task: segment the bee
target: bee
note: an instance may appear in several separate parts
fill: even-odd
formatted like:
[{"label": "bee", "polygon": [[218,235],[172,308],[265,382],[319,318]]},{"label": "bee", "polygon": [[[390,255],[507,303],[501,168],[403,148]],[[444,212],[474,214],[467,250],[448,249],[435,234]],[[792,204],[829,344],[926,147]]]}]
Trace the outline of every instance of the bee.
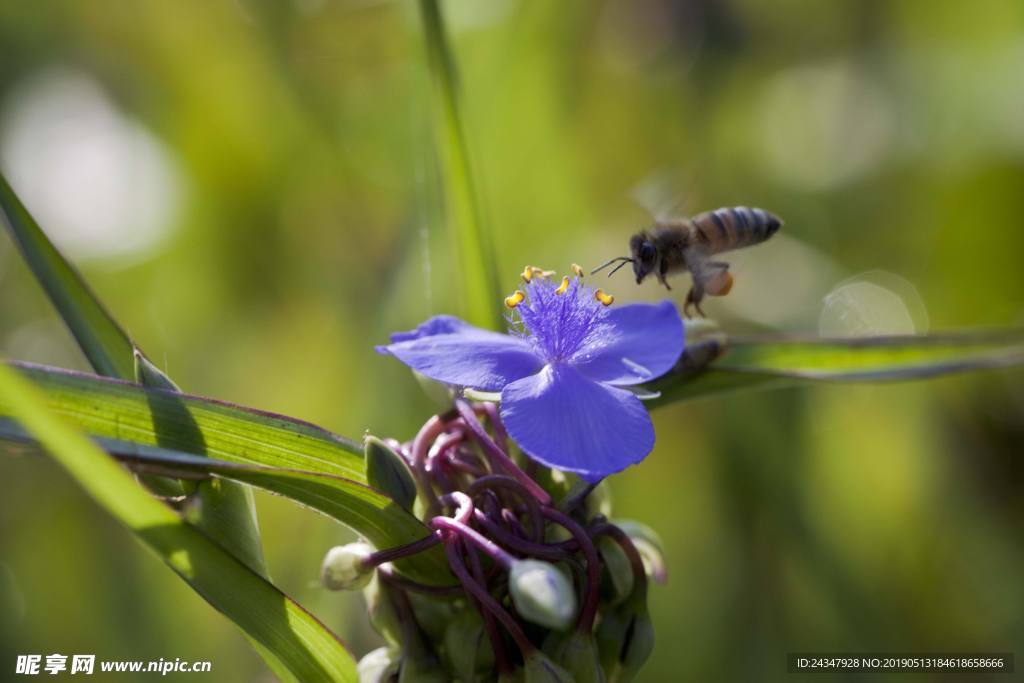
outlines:
[{"label": "bee", "polygon": [[691,218],[676,218],[656,221],[652,227],[633,235],[630,240],[630,256],[615,257],[591,272],[596,273],[619,261],[609,273],[609,277],[628,263],[632,263],[637,285],[653,273],[661,284],[671,289],[666,279],[668,275],[690,271],[693,283],[684,306],[684,313],[689,318],[691,306],[703,317],[701,303],[705,295],[724,296],[730,291],[733,282],[728,263],[712,260],[712,256],[728,251],[756,245],[767,240],[783,226],[780,219],[764,209],[741,207],[721,208],[699,214]]}]

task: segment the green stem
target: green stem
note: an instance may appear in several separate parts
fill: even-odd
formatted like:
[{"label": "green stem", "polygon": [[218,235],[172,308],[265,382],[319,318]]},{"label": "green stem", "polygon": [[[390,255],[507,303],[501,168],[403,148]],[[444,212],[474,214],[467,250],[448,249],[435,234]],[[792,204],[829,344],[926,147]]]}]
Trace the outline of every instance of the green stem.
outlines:
[{"label": "green stem", "polygon": [[443,171],[443,183],[447,207],[457,251],[460,291],[463,317],[473,324],[487,328],[500,328],[503,324],[501,305],[502,298],[493,246],[483,220],[483,215],[474,181],[471,160],[458,98],[456,67],[447,39],[438,0],[420,0],[420,12],[423,20],[429,69],[432,77],[436,116],[435,121],[438,151]]}]

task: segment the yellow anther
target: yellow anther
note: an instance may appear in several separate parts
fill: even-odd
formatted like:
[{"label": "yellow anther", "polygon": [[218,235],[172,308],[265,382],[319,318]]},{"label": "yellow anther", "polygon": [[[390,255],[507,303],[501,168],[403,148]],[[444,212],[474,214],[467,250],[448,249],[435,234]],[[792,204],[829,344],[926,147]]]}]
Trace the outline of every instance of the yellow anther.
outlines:
[{"label": "yellow anther", "polygon": [[584,271],[578,264],[574,263],[570,265],[572,271],[578,278],[582,279],[584,276]]},{"label": "yellow anther", "polygon": [[537,270],[535,267],[527,265],[524,268],[521,274],[521,277],[526,284],[530,283],[534,275],[534,271]]},{"label": "yellow anther", "polygon": [[569,286],[569,278],[566,276],[564,276],[560,285],[555,291],[556,294],[562,294],[566,292]]},{"label": "yellow anther", "polygon": [[614,301],[614,296],[610,294],[605,293],[602,288],[595,291],[595,298],[599,301],[605,306],[611,305]]},{"label": "yellow anther", "polygon": [[504,303],[509,309],[513,309],[521,303],[525,299],[525,294],[521,290],[517,290],[511,295],[505,298]]}]

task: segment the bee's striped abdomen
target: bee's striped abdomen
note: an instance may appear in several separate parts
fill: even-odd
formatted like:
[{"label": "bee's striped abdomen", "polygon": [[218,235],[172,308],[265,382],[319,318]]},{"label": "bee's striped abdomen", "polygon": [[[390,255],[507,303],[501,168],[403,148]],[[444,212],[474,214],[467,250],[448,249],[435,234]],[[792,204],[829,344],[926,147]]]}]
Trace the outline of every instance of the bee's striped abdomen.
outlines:
[{"label": "bee's striped abdomen", "polygon": [[777,232],[782,223],[776,216],[762,209],[742,207],[721,208],[699,214],[692,219],[698,241],[703,244],[708,253],[712,254],[754,245],[764,241]]}]

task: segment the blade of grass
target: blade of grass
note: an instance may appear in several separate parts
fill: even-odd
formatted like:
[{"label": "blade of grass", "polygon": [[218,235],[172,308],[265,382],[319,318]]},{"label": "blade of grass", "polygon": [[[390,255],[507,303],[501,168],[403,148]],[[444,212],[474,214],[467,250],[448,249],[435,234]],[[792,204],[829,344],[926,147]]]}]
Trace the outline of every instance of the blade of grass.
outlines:
[{"label": "blade of grass", "polygon": [[5,365],[0,363],[0,399],[11,408],[11,414],[98,503],[135,533],[140,540],[214,607],[239,626],[278,676],[289,681],[357,681],[355,662],[340,640],[302,607],[144,491],[116,462],[47,408],[45,398],[28,382]]},{"label": "blade of grass", "polygon": [[503,322],[500,304],[502,297],[493,245],[485,227],[477,189],[473,177],[473,168],[460,107],[456,66],[449,45],[438,0],[420,0],[419,7],[424,27],[428,65],[432,77],[435,106],[435,123],[438,154],[441,159],[447,211],[458,256],[459,290],[463,306],[463,318],[483,328],[500,328]]},{"label": "blade of grass", "polygon": [[648,389],[660,392],[662,396],[647,403],[651,407],[731,391],[775,386],[810,381],[846,381],[871,382],[921,379],[959,372],[1009,367],[1024,364],[1024,330],[926,336],[876,337],[843,340],[787,339],[742,339],[730,341],[718,358],[709,357],[704,365],[687,362],[688,356],[672,372],[647,385]]},{"label": "blade of grass", "polygon": [[[167,450],[111,440],[100,440],[100,446],[136,471],[153,471],[175,476],[213,475],[255,486],[283,496],[332,518],[356,530],[378,549],[390,548],[420,540],[429,535],[429,530],[396,501],[374,488],[334,475],[297,469],[239,464],[198,457]],[[395,561],[395,568],[415,580],[435,585],[442,576],[452,585],[456,581],[448,570],[447,560],[439,546],[411,558]],[[0,422],[0,439],[3,435],[3,426]]]},{"label": "blade of grass", "polygon": [[[328,504],[298,499],[302,486],[291,482],[288,495],[326,512],[370,539],[381,548],[415,541],[430,533],[411,513],[367,485],[362,446],[305,422],[216,401],[55,368],[16,363],[10,364],[42,391],[48,408],[93,437],[132,444],[137,454],[153,448],[207,457],[242,466],[281,468],[314,476],[308,485],[321,498],[328,495],[336,497]],[[419,581],[443,585],[452,580],[442,557],[414,556],[401,568]],[[0,437],[17,438],[19,434],[7,418],[14,417],[16,408],[0,395]]]},{"label": "blade of grass", "polygon": [[[82,277],[51,242],[21,202],[5,178],[0,174],[0,212],[22,256],[48,295],[97,374],[125,380],[136,380],[144,384],[176,389],[175,385],[152,364],[107,310]],[[252,491],[233,483],[213,489],[201,483],[197,494],[203,502],[196,524],[257,572],[266,576],[266,571]],[[178,482],[151,479],[146,482],[156,491],[173,491]]]},{"label": "blade of grass", "polygon": [[59,252],[35,222],[4,177],[0,174],[0,206],[7,226],[22,256],[48,295],[88,360],[98,374],[130,380],[134,375],[133,342],[96,297],[78,272]]}]

